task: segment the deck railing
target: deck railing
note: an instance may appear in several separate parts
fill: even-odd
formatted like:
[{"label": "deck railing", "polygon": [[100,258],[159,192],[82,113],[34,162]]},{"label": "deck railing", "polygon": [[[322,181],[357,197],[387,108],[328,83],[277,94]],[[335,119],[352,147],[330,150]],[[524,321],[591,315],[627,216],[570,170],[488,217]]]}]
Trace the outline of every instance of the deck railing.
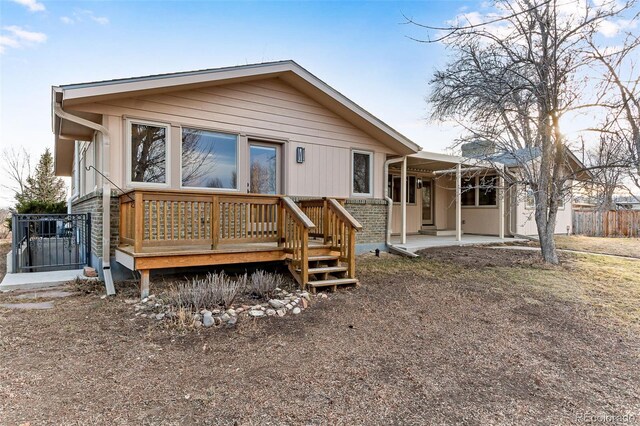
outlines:
[{"label": "deck railing", "polygon": [[348,263],[348,278],[355,278],[355,232],[361,230],[362,226],[344,207],[340,202],[335,199],[329,198],[322,199],[302,200],[300,204],[302,211],[312,220],[316,227],[310,234],[311,236],[322,237],[326,245],[330,245],[332,249],[340,252],[340,260]]},{"label": "deck railing", "polygon": [[[120,196],[120,243],[133,246],[136,253],[141,253],[144,249],[169,245],[177,247],[186,246],[208,245],[214,250],[224,245],[236,244],[277,242],[280,246],[292,243],[285,238],[293,238],[294,234],[286,234],[291,226],[286,227],[279,226],[281,216],[287,213],[308,229],[312,229],[314,225],[295,204],[281,196],[254,194],[206,194],[194,192],[174,191],[135,190]],[[302,237],[301,233],[295,236]]]}]

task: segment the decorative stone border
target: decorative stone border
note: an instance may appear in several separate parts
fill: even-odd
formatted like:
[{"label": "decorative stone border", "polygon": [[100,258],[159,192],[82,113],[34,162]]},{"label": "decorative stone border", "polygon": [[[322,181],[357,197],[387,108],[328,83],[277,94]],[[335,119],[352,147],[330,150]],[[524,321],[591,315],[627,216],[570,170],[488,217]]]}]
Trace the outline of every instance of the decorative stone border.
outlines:
[{"label": "decorative stone border", "polygon": [[[321,299],[329,298],[324,292],[313,295],[306,291],[297,290],[292,293],[276,287],[274,297],[267,302],[253,305],[233,305],[226,309],[214,309],[210,310],[204,309],[197,313],[192,314],[193,325],[197,328],[227,325],[234,326],[240,318],[282,317],[288,314],[298,315],[310,306],[313,297]],[[153,294],[141,301],[136,299],[126,299],[125,303],[135,306],[135,317],[154,319],[158,321],[173,320],[177,317],[176,309],[172,304],[168,304]]]}]

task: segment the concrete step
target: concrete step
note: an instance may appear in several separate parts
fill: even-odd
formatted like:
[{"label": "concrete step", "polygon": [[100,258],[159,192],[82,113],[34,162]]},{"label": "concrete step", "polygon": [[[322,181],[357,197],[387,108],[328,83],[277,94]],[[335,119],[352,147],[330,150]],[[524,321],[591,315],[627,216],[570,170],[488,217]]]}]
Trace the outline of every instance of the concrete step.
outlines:
[{"label": "concrete step", "polygon": [[440,236],[454,236],[456,235],[456,231],[454,228],[453,230],[449,229],[427,229],[423,228],[418,232],[423,235]]}]

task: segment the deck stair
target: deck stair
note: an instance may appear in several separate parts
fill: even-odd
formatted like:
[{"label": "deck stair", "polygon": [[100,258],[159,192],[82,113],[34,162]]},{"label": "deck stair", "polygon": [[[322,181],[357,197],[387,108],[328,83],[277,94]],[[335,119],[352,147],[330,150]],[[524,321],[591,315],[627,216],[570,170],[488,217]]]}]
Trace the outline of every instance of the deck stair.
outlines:
[{"label": "deck stair", "polygon": [[[339,254],[329,254],[325,255],[310,256],[308,260],[308,279],[306,286],[314,293],[321,288],[328,289],[332,291],[336,290],[338,286],[356,286],[360,284],[357,278],[348,278],[349,272],[349,268],[341,263]],[[293,275],[299,277],[301,273],[301,268],[297,267]]]}]

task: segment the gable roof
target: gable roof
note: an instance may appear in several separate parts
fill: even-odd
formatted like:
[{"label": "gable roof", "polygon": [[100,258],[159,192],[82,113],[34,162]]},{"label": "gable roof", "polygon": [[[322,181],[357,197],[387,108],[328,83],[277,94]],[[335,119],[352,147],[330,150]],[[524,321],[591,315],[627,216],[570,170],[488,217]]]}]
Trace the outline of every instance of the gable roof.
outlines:
[{"label": "gable roof", "polygon": [[[135,96],[175,90],[186,90],[199,87],[234,83],[269,78],[278,78],[300,91],[362,130],[373,138],[390,147],[399,154],[406,155],[420,151],[421,147],[361,107],[292,60],[172,73],[56,86],[52,87],[52,107],[59,103],[63,109],[78,104],[114,98]],[[64,125],[72,130],[67,132],[77,136],[83,136],[83,129],[71,123],[63,123],[64,119],[54,113],[53,122],[53,130],[56,135],[56,150],[64,138],[59,138]],[[88,136],[94,131],[84,130],[84,134]]]}]

